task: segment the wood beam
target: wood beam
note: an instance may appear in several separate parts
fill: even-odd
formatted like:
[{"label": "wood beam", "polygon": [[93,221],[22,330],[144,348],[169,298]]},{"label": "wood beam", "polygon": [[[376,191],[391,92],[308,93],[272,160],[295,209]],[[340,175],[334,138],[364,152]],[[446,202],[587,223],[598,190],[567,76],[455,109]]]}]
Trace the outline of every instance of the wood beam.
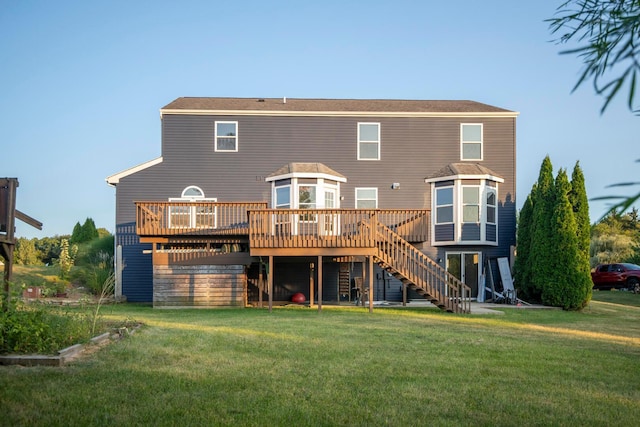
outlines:
[{"label": "wood beam", "polygon": [[15,210],[15,217],[39,230],[42,230],[43,223],[27,215],[16,209]]}]

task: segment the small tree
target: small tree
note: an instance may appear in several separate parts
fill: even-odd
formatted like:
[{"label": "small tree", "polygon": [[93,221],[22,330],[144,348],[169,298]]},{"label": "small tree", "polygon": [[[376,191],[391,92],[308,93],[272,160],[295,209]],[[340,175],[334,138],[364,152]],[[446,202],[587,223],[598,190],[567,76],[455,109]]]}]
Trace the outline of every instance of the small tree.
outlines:
[{"label": "small tree", "polygon": [[83,232],[81,224],[78,222],[74,225],[73,231],[70,240],[73,243],[81,243],[83,240]]},{"label": "small tree", "polygon": [[76,253],[77,255],[77,246],[73,245],[70,249],[68,239],[62,239],[61,244],[61,248],[59,260],[58,260],[60,272],[59,275],[61,279],[67,279],[72,268],[74,264]]},{"label": "small tree", "polygon": [[16,264],[29,265],[36,265],[40,264],[39,255],[35,245],[35,239],[27,239],[22,237],[17,239],[14,254],[14,259]]}]

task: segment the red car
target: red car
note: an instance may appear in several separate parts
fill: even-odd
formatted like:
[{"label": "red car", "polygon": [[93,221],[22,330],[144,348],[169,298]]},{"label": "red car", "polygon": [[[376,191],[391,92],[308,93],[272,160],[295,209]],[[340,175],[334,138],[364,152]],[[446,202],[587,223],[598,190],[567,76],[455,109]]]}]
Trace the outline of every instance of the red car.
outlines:
[{"label": "red car", "polygon": [[591,272],[592,280],[594,284],[593,289],[628,289],[636,293],[640,293],[640,266],[628,263],[618,263],[616,264],[600,264]]}]

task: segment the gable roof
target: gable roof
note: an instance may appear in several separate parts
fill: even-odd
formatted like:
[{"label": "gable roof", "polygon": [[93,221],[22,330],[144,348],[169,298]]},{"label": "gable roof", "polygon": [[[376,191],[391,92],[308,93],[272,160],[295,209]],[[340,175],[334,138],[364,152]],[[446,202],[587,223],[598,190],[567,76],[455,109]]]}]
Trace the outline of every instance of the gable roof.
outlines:
[{"label": "gable roof", "polygon": [[162,157],[158,157],[158,158],[148,161],[125,170],[107,177],[105,180],[109,186],[116,186],[122,178],[123,178],[148,168],[157,164],[162,163],[163,159]]},{"label": "gable roof", "polygon": [[207,97],[180,97],[161,109],[161,114],[256,115],[279,115],[283,116],[302,115],[367,116],[456,116],[479,117],[491,116],[506,117],[515,117],[519,114],[513,111],[469,100],[388,100],[380,99],[313,99],[291,98],[229,98]]},{"label": "gable roof", "polygon": [[485,179],[490,179],[494,181],[502,183],[504,181],[503,177],[486,167],[477,163],[451,163],[424,179],[427,183],[447,180],[448,179],[476,179],[480,178]]},{"label": "gable roof", "polygon": [[322,177],[342,182],[346,182],[346,177],[325,165],[321,163],[288,163],[271,174],[266,177],[266,182],[293,177]]}]

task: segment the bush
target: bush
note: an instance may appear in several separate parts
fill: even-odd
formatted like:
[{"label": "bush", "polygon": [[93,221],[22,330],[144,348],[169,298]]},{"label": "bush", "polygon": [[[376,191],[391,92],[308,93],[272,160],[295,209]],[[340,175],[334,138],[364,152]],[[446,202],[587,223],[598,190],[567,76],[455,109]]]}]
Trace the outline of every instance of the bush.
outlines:
[{"label": "bush", "polygon": [[10,303],[6,309],[0,311],[0,353],[23,353],[54,354],[58,351],[68,346],[87,341],[91,338],[91,322],[86,314],[58,306],[46,306],[38,304],[27,304],[19,302]]}]

